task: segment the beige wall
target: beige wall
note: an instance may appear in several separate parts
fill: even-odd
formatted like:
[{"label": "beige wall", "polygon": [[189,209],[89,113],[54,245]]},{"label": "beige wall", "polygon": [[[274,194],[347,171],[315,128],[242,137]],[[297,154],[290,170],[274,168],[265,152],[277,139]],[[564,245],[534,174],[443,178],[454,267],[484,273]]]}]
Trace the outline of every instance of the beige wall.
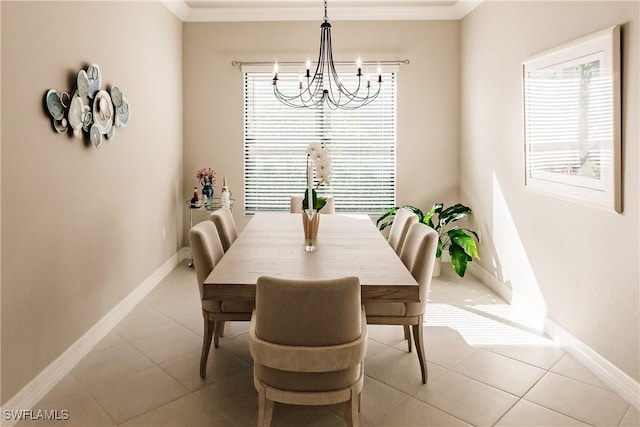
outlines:
[{"label": "beige wall", "polygon": [[[354,60],[359,55],[365,60],[391,60],[410,59],[411,65],[400,67],[398,76],[397,149],[397,202],[427,208],[440,199],[449,202],[457,200],[458,184],[459,74],[459,21],[431,21],[427,22],[332,22],[335,60]],[[317,54],[320,31],[318,22],[283,22],[279,23],[184,23],[184,32],[184,197],[189,199],[197,182],[194,175],[197,169],[207,166],[213,167],[220,178],[226,176],[237,203],[233,214],[240,228],[245,224],[243,197],[243,75],[239,68],[231,66],[231,60],[252,61],[302,61]],[[200,213],[195,213],[194,220],[201,219]],[[185,217],[185,231],[189,220]]]},{"label": "beige wall", "polygon": [[[2,308],[2,403],[6,402],[178,250],[182,237],[182,24],[158,2],[12,2],[2,1],[2,91]],[[114,141],[106,141],[99,150],[86,146],[79,140],[55,133],[43,108],[43,97],[48,89],[71,90],[75,74],[90,63],[97,63],[102,69],[103,88],[118,84],[132,105],[131,120],[126,128],[119,128]]]},{"label": "beige wall", "polygon": [[[637,2],[489,2],[484,3],[462,20],[461,36],[462,56],[461,194],[475,209],[475,220],[484,237],[481,265],[517,291],[546,306],[550,318],[636,380],[640,380],[639,305],[639,202],[638,191],[640,164],[638,119],[639,115],[638,58],[640,43],[638,34],[639,8]],[[622,24],[623,130],[624,149],[623,187],[624,211],[621,215],[526,191],[524,187],[521,79],[521,62],[537,53],[608,27],[616,24]]]},{"label": "beige wall", "polygon": [[[233,214],[243,227],[242,73],[229,63],[234,59],[247,61],[298,60],[318,51],[319,23],[181,23],[157,2],[2,2],[1,161],[2,404],[14,395],[183,245],[188,222],[183,201],[191,196],[196,169],[209,165],[228,178],[238,204]],[[550,2],[528,3],[486,2],[461,22],[333,22],[334,53],[338,59],[411,59],[411,64],[400,68],[398,83],[398,203],[428,208],[434,201],[457,202],[459,196],[474,208],[476,225],[483,233],[481,265],[515,289],[546,304],[550,317],[635,379],[639,378],[639,219],[638,80],[638,8],[636,2]],[[618,216],[524,191],[523,174],[520,63],[530,55],[616,23],[624,24],[624,214]],[[101,65],[104,85],[120,85],[132,104],[132,121],[98,151],[54,132],[41,104],[46,89],[70,89],[69,78],[92,61]]]}]

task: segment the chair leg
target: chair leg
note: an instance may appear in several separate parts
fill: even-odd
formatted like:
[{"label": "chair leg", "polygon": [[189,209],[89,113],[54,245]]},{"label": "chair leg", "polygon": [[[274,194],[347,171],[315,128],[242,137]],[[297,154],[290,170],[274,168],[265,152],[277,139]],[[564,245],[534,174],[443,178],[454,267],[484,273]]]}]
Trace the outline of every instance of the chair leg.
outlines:
[{"label": "chair leg", "polygon": [[264,426],[264,420],[266,401],[266,393],[264,388],[263,388],[258,391],[258,410],[257,427],[261,427]]},{"label": "chair leg", "polygon": [[225,322],[223,321],[219,323],[221,323],[221,326],[220,337],[224,337],[225,326]]},{"label": "chair leg", "polygon": [[216,323],[215,321],[214,341],[214,347],[217,348],[219,347],[219,339],[221,335],[221,331],[223,327],[224,322],[218,321]]},{"label": "chair leg", "polygon": [[270,427],[272,419],[274,405],[274,401],[269,399],[265,399],[264,419],[264,423],[263,426],[266,427]]},{"label": "chair leg", "polygon": [[403,325],[404,331],[404,337],[407,341],[408,348],[408,352],[412,352],[412,345],[411,330],[409,326],[410,325]]},{"label": "chair leg", "polygon": [[349,427],[359,427],[359,396],[355,396],[352,394],[351,398],[346,404],[345,418]]},{"label": "chair leg", "polygon": [[204,318],[204,325],[203,344],[201,356],[200,367],[200,374],[201,378],[206,378],[206,368],[208,356],[215,327],[215,322],[210,321],[205,313]]},{"label": "chair leg", "polygon": [[415,341],[415,345],[421,369],[422,377],[422,383],[425,384],[427,383],[428,375],[426,362],[425,355],[423,337],[423,315],[418,316],[418,325],[412,325],[413,331],[413,336]]}]

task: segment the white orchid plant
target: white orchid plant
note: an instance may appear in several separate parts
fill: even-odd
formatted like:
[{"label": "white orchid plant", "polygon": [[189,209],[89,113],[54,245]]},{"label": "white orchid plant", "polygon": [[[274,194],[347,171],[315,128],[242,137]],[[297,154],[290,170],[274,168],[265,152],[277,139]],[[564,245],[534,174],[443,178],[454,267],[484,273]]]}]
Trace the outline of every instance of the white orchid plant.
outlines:
[{"label": "white orchid plant", "polygon": [[317,181],[316,189],[321,185],[329,185],[331,181],[331,177],[333,172],[330,154],[330,150],[319,142],[313,142],[308,145],[306,152],[307,156],[307,183],[308,185],[303,202],[303,210],[309,210],[309,192],[311,191],[313,200],[312,209],[319,211],[326,205],[326,198],[318,196],[316,191],[313,187],[314,175],[314,168]]}]

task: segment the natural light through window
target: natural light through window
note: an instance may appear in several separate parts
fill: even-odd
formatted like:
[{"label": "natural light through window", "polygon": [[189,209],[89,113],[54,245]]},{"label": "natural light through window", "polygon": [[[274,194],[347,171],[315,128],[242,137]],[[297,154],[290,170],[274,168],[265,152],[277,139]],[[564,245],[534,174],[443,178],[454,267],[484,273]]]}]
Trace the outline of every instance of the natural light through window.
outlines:
[{"label": "natural light through window", "polygon": [[543,324],[546,314],[546,305],[516,225],[512,216],[498,179],[494,172],[493,177],[493,242],[498,262],[496,264],[496,274],[498,278],[512,289],[512,296],[511,305],[518,309],[527,320],[527,326],[539,330],[543,330]]},{"label": "natural light through window", "polygon": [[470,305],[465,307],[460,307],[442,303],[429,303],[426,313],[425,325],[429,327],[446,327],[454,330],[471,346],[515,346],[558,347],[556,343],[541,333],[527,328],[516,322],[512,321],[514,314],[508,304],[503,303],[489,304],[477,306]]},{"label": "natural light through window", "polygon": [[[358,212],[375,213],[384,211],[395,204],[396,142],[396,72],[383,72],[383,85],[379,96],[373,103],[355,110],[333,110],[329,108],[293,108],[282,104],[274,97],[271,72],[244,70],[245,79],[244,98],[245,208],[246,212],[289,210],[291,195],[302,195],[306,186],[306,149],[309,142],[318,141],[324,143],[331,151],[333,171],[331,186],[319,188],[320,195],[334,195],[336,202],[336,210],[342,212]],[[281,85],[293,85],[280,88],[289,92],[297,90],[297,73],[289,76],[282,70]],[[344,81],[346,85],[357,84],[354,76],[344,75]]]}]

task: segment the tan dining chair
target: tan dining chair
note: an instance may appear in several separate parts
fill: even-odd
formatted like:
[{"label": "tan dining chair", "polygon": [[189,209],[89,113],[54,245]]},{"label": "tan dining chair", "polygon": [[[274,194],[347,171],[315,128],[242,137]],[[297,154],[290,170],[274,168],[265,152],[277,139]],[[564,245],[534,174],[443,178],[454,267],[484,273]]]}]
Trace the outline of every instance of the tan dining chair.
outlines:
[{"label": "tan dining chair", "polygon": [[390,228],[388,240],[389,243],[396,253],[399,255],[403,245],[406,236],[410,226],[418,221],[418,217],[411,211],[405,208],[401,208],[396,211],[393,222]]},{"label": "tan dining chair", "polygon": [[236,225],[231,212],[232,211],[228,208],[223,207],[211,213],[209,218],[215,225],[219,234],[222,245],[225,253],[226,253],[238,236]]},{"label": "tan dining chair", "polygon": [[200,376],[205,379],[206,373],[206,366],[212,338],[216,349],[219,344],[219,337],[223,334],[224,321],[249,321],[254,307],[254,302],[246,302],[206,300],[203,297],[203,282],[223,256],[224,251],[216,228],[212,221],[202,221],[191,228],[189,236],[201,302],[204,325],[203,343],[200,366]]},{"label": "tan dining chair", "polygon": [[302,207],[304,198],[303,196],[291,196],[290,201],[290,213],[302,213],[303,211]]},{"label": "tan dining chair", "polygon": [[258,426],[270,426],[274,402],[297,405],[325,405],[346,402],[345,415],[349,426],[359,426],[360,401],[364,377],[364,361],[367,345],[367,328],[364,309],[362,308],[360,284],[358,277],[347,277],[329,280],[305,281],[262,276],[258,279],[256,289],[256,307],[251,320],[249,340],[250,351],[254,361],[254,385],[258,393]]},{"label": "tan dining chair", "polygon": [[426,304],[431,282],[438,240],[438,233],[427,225],[415,222],[409,229],[400,254],[401,259],[419,285],[420,303],[403,303],[399,302],[379,303],[366,303],[365,307],[368,324],[402,325],[405,330],[405,337],[408,341],[409,351],[411,351],[411,334],[409,327],[413,329],[413,337],[422,375],[422,382],[426,384],[428,377],[423,338],[423,323]]},{"label": "tan dining chair", "polygon": [[[302,207],[304,198],[303,196],[291,196],[290,203],[290,213],[302,213],[303,211]],[[335,207],[335,199],[333,196],[329,196],[325,205],[319,213],[326,214],[336,214]]]},{"label": "tan dining chair", "polygon": [[333,196],[329,196],[330,197],[327,197],[326,203],[325,205],[320,212],[323,214],[334,214],[336,213],[335,202],[335,197]]}]

